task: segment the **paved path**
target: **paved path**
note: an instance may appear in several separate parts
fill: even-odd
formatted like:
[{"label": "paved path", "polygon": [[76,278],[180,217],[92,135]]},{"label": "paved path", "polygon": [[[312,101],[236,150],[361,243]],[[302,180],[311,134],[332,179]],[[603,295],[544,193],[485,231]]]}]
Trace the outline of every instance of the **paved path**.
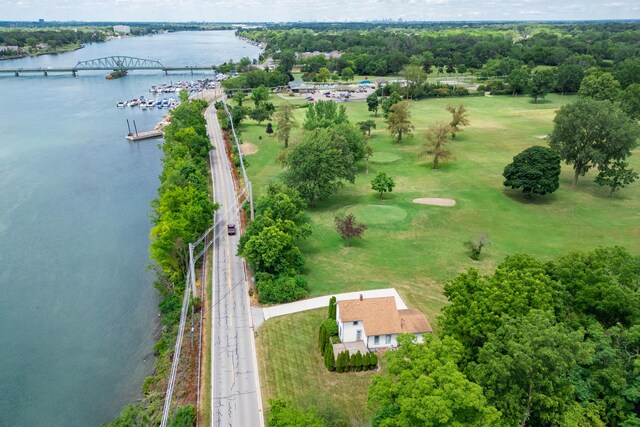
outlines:
[{"label": "paved path", "polygon": [[253,324],[257,330],[264,321],[271,318],[295,313],[324,307],[328,307],[330,298],[335,295],[338,300],[358,299],[361,294],[364,298],[385,297],[393,296],[396,301],[397,309],[406,309],[407,307],[403,300],[394,288],[386,288],[388,289],[370,290],[353,292],[323,296],[269,307],[252,307]]},{"label": "paved path", "polygon": [[213,246],[212,286],[211,329],[212,357],[211,400],[211,426],[248,426],[255,427],[264,426],[259,385],[253,326],[251,322],[249,301],[244,266],[241,259],[236,255],[239,235],[229,236],[226,229],[228,223],[239,224],[237,200],[228,159],[226,155],[221,131],[216,116],[216,109],[212,106],[206,110],[207,130],[215,149],[210,154],[210,159],[214,189],[214,200],[221,205],[214,217],[216,242]]}]

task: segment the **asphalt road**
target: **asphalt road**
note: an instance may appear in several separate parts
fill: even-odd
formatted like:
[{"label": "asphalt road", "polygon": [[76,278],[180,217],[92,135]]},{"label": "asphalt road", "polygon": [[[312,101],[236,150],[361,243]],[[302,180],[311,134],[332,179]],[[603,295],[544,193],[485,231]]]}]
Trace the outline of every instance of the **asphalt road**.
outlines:
[{"label": "asphalt road", "polygon": [[208,133],[215,148],[211,154],[212,177],[214,186],[214,200],[221,205],[215,215],[216,231],[212,278],[213,282],[211,328],[212,357],[211,426],[257,427],[264,425],[261,409],[253,331],[250,321],[250,310],[246,279],[242,261],[236,254],[239,235],[231,236],[227,235],[227,224],[239,224],[235,190],[232,179],[229,161],[225,153],[221,131],[216,116],[215,110],[212,105],[205,113]]}]

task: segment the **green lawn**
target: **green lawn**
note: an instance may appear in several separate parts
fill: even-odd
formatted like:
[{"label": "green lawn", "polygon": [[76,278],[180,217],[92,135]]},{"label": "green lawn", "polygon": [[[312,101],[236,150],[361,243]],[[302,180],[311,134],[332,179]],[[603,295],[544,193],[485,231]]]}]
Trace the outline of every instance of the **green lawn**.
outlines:
[{"label": "green lawn", "polygon": [[[354,186],[349,184],[337,194],[308,211],[314,234],[300,245],[308,264],[306,272],[313,296],[365,289],[396,287],[410,306],[422,309],[438,332],[437,316],[446,302],[442,292],[443,283],[468,267],[475,267],[488,273],[509,254],[524,252],[546,259],[573,249],[610,245],[625,245],[634,253],[640,253],[640,184],[633,185],[610,198],[607,190],[593,183],[594,171],[579,179],[578,190],[570,190],[572,175],[570,167],[564,166],[559,189],[552,195],[526,200],[518,192],[503,188],[502,170],[514,155],[533,145],[547,145],[543,137],[551,132],[555,110],[576,98],[551,95],[547,101],[534,104],[526,97],[477,97],[424,100],[411,104],[416,134],[396,145],[386,131],[383,119],[379,117],[371,142],[375,152],[371,162],[369,176],[364,175],[364,164]],[[279,395],[299,400],[308,395],[323,396],[356,413],[365,408],[369,373],[348,376],[332,375],[325,371],[315,348],[316,330],[324,315],[322,311],[269,320],[261,327],[258,342],[265,399]],[[471,123],[451,145],[456,160],[436,170],[431,169],[429,159],[418,156],[427,126],[450,118],[444,106],[461,102],[467,106]],[[241,138],[258,146],[258,153],[247,157],[250,164],[248,171],[257,195],[283,170],[276,159],[283,146],[264,132],[264,127],[248,121]],[[334,230],[333,219],[337,213],[351,212],[368,225],[364,239],[347,247]],[[370,188],[370,181],[379,170],[388,173],[397,181],[395,191],[381,200]],[[480,261],[471,261],[462,243],[481,234],[486,232],[494,243],[485,250]],[[456,207],[440,207],[414,204],[412,200],[419,197],[439,197],[456,199]],[[346,104],[352,123],[371,118],[364,102]],[[640,170],[640,155],[630,157],[631,166]],[[305,109],[295,110],[298,121],[302,123]]]},{"label": "green lawn", "polygon": [[339,413],[348,417],[351,425],[364,425],[370,415],[366,407],[366,395],[369,382],[375,371],[350,372],[341,374],[327,371],[323,359],[319,354],[317,343],[318,328],[327,315],[327,309],[318,309],[312,311],[271,319],[264,323],[260,329],[256,340],[262,391],[265,409],[268,410],[268,398],[282,397],[302,405],[311,403],[334,413]]},{"label": "green lawn", "polygon": [[[554,194],[526,201],[518,192],[503,188],[502,170],[515,154],[530,146],[547,144],[541,137],[551,132],[555,109],[575,98],[552,95],[545,101],[533,104],[528,97],[476,97],[424,100],[411,104],[416,134],[395,145],[387,132],[382,117],[376,118],[378,129],[373,132],[371,142],[375,152],[371,162],[369,176],[364,175],[364,164],[354,186],[349,184],[337,194],[308,211],[314,234],[301,245],[308,267],[306,273],[313,296],[363,289],[396,287],[412,306],[422,309],[437,329],[436,317],[445,303],[441,285],[460,271],[472,266],[488,273],[509,254],[524,252],[547,259],[572,249],[591,248],[601,245],[625,245],[633,252],[640,251],[640,185],[636,184],[609,198],[607,190],[593,183],[594,171],[581,178],[576,191],[569,189],[572,175],[570,167],[564,167],[560,187]],[[431,169],[429,159],[418,157],[426,129],[430,124],[450,119],[444,106],[462,102],[467,106],[471,123],[451,145],[456,160],[436,170]],[[265,123],[261,126],[248,121],[241,139],[258,145],[260,152],[247,158],[251,166],[247,169],[257,196],[282,170],[276,159],[282,147],[275,138],[264,133]],[[337,213],[352,212],[368,226],[364,239],[350,247],[345,245],[334,230],[333,219]],[[481,233],[488,233],[492,242],[478,263],[469,259],[463,246],[464,241],[477,237]],[[384,171],[396,180],[396,189],[381,201],[370,188],[370,181],[378,171]],[[414,204],[412,200],[419,197],[439,197],[456,199],[456,207],[440,207]],[[363,102],[345,103],[353,123],[372,117]],[[631,156],[630,164],[640,170],[640,156]],[[299,124],[303,122],[304,108],[296,111]]]}]

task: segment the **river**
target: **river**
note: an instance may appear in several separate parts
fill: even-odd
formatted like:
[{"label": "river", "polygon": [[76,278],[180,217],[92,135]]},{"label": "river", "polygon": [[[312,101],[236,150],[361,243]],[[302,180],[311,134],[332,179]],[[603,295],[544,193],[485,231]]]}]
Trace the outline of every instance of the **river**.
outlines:
[{"label": "river", "polygon": [[[67,75],[0,77],[0,426],[95,426],[114,418],[124,404],[139,399],[142,380],[153,371],[154,359],[152,350],[158,328],[157,299],[152,275],[146,268],[149,263],[150,202],[156,195],[161,162],[160,139],[133,143],[124,140],[127,129],[126,119],[135,120],[139,130],[149,130],[166,114],[166,110],[116,109],[116,101],[147,96],[150,85],[181,80],[192,80],[211,73],[192,75],[186,73],[132,72],[124,78],[108,81],[105,72],[81,72],[78,78]],[[256,58],[260,49],[235,37],[232,31],[210,32],[185,32],[119,39],[89,45],[75,52],[0,62],[0,68],[73,66],[78,61],[120,54],[158,60],[165,65],[211,65],[246,56]]]}]

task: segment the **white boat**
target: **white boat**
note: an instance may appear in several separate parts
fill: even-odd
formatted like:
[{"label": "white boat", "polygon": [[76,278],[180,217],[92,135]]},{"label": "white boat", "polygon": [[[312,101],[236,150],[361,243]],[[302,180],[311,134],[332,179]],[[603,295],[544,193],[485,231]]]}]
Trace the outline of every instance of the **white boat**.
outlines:
[{"label": "white boat", "polygon": [[169,101],[165,98],[163,98],[161,104],[163,109],[164,108],[168,108],[169,106]]},{"label": "white boat", "polygon": [[147,107],[152,108],[156,106],[156,102],[155,99],[151,99],[147,101]]},{"label": "white boat", "polygon": [[140,106],[142,110],[146,110],[147,108],[147,104],[146,102],[142,102],[140,105]]},{"label": "white boat", "polygon": [[120,108],[124,108],[126,106],[125,102],[121,101],[120,100],[117,104],[117,107]]}]

